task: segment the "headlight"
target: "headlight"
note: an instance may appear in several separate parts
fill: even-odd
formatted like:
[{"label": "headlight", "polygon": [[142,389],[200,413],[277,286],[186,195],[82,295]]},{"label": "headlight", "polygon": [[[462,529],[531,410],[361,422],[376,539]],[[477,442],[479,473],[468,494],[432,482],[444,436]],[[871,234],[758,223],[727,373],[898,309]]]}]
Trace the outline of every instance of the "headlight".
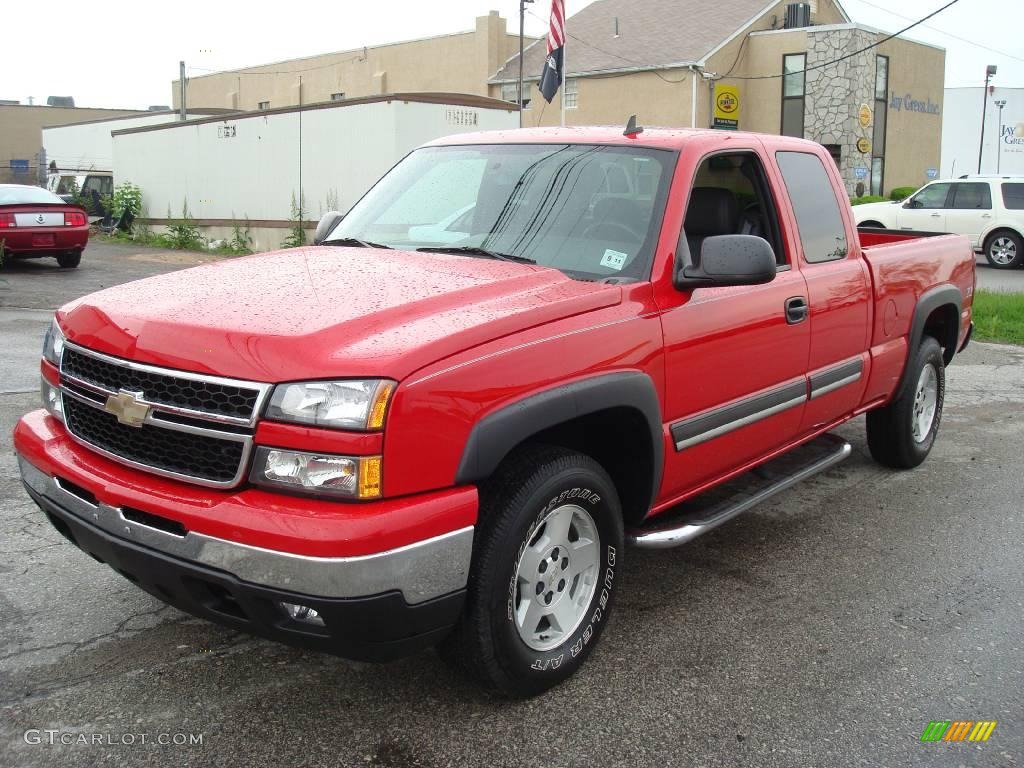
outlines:
[{"label": "headlight", "polygon": [[55,318],[53,319],[44,339],[42,354],[44,359],[59,368],[61,356],[63,349],[65,338],[58,325]]},{"label": "headlight", "polygon": [[388,403],[396,384],[389,380],[344,380],[340,381],[319,381],[282,384],[275,387],[265,416],[270,419],[308,424],[339,429],[376,430],[383,428]]},{"label": "headlight", "polygon": [[306,492],[316,495],[331,495],[356,499],[371,499],[381,496],[381,460],[380,456],[364,457],[348,457],[326,454],[317,454],[263,447],[258,447],[250,479],[254,484]]}]

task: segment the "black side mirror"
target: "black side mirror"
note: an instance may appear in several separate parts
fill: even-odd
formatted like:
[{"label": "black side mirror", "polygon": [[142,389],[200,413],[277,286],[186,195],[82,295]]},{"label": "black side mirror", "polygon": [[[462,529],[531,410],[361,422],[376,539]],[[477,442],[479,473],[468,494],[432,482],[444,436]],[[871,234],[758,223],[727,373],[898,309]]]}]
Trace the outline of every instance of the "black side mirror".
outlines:
[{"label": "black side mirror", "polygon": [[344,215],[337,211],[327,211],[321,218],[315,231],[313,241],[313,245],[320,245],[326,238],[338,223],[343,219]]},{"label": "black side mirror", "polygon": [[777,272],[776,258],[771,246],[764,238],[748,235],[724,235],[708,237],[702,243],[699,265],[686,265],[676,271],[675,286],[681,289],[765,284],[774,280]]}]

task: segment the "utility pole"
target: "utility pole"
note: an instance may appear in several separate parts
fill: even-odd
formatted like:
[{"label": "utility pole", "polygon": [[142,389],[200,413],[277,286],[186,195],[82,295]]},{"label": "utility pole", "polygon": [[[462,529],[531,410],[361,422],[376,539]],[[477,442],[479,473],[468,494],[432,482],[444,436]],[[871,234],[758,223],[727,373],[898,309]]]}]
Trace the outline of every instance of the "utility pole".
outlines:
[{"label": "utility pole", "polygon": [[526,5],[534,0],[520,0],[520,19],[519,42],[518,94],[519,112],[519,127],[523,128],[524,86],[524,29]]},{"label": "utility pole", "polygon": [[180,94],[179,117],[180,121],[186,121],[186,72],[185,61],[179,61],[179,78]]},{"label": "utility pole", "polygon": [[981,135],[979,145],[979,156],[977,173],[980,175],[982,171],[982,162],[985,132],[985,124],[988,98],[989,84],[992,77],[997,74],[997,65],[987,65],[986,72],[985,85],[983,91],[983,106],[981,130]]},{"label": "utility pole", "polygon": [[994,103],[998,110],[998,121],[997,126],[998,130],[997,145],[997,176],[1001,171],[1001,157],[1002,135],[1002,112],[1007,103],[1005,99],[997,100]]}]

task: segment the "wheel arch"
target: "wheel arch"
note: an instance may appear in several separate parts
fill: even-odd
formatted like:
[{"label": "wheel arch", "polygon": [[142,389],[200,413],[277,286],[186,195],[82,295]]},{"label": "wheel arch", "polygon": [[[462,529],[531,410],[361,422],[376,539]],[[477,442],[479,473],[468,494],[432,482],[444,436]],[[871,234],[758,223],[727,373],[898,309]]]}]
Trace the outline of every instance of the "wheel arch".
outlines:
[{"label": "wheel arch", "polygon": [[457,484],[478,484],[490,477],[513,451],[529,443],[555,444],[590,455],[609,473],[618,491],[627,523],[639,522],[649,511],[662,478],[664,455],[663,429],[658,395],[651,377],[637,371],[626,371],[596,376],[543,391],[506,406],[488,415],[475,424],[464,447],[455,480]]},{"label": "wheel arch", "polygon": [[[958,287],[947,284],[933,287],[924,293],[919,299],[915,309],[911,325],[907,355],[908,361],[920,344],[923,337],[927,335],[935,338],[943,348],[943,358],[947,365],[951,362],[957,350],[960,330],[960,320],[963,298]],[[900,396],[908,385],[909,377],[909,365],[906,365],[895,395]]]},{"label": "wheel arch", "polygon": [[1005,232],[1024,240],[1024,230],[1003,224],[997,224],[985,233],[981,238],[980,246],[983,253],[987,251],[987,247],[991,239],[1000,234]]}]

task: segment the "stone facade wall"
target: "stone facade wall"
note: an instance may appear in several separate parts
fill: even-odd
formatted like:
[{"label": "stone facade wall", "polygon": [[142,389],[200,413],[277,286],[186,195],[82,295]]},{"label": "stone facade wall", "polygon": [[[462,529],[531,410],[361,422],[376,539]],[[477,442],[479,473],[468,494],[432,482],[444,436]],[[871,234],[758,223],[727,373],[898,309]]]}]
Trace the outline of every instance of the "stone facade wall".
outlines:
[{"label": "stone facade wall", "polygon": [[[863,154],[857,148],[857,139],[864,138],[871,142],[873,122],[865,127],[859,121],[860,105],[868,105],[873,114],[876,61],[876,51],[872,49],[824,68],[812,70],[815,66],[852,53],[874,43],[875,35],[862,29],[847,28],[816,31],[810,27],[808,34],[804,137],[822,144],[841,145],[841,160],[839,167],[849,194],[854,195],[858,182],[863,183],[866,191],[870,190],[871,153]],[[868,176],[858,180],[855,170],[859,167],[868,169]]]}]

